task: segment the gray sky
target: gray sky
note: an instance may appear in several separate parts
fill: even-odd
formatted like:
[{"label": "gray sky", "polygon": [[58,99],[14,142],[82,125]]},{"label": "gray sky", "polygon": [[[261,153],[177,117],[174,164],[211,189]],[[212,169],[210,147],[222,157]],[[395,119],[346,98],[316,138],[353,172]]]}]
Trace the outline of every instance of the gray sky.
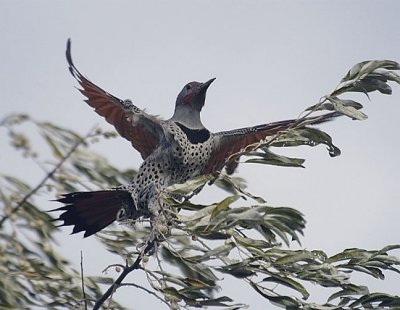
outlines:
[{"label": "gray sky", "polygon": [[[95,83],[120,98],[130,98],[140,107],[166,118],[171,117],[176,96],[185,83],[194,80],[202,81],[218,77],[209,90],[202,121],[212,132],[296,117],[304,109],[332,90],[351,66],[360,61],[372,59],[389,59],[400,61],[400,2],[396,1],[185,1],[71,1],[67,2],[14,0],[0,2],[0,54],[1,58],[0,83],[2,91],[1,113],[25,112],[40,120],[48,120],[84,133],[97,123],[108,129],[108,125],[83,102],[67,69],[64,52],[67,38],[72,38],[72,54],[77,67]],[[373,94],[370,101],[361,97],[369,119],[363,122],[342,119],[323,126],[342,150],[342,156],[331,159],[323,147],[278,151],[282,153],[306,158],[306,169],[280,168],[263,166],[241,165],[238,175],[247,179],[251,192],[265,197],[271,204],[294,207],[302,211],[308,221],[302,245],[309,249],[322,249],[330,254],[352,247],[374,249],[399,242],[400,170],[398,166],[398,135],[400,108],[400,87],[393,85],[393,96]],[[93,237],[83,241],[80,236],[68,236],[70,229],[63,229],[60,239],[65,255],[78,264],[81,248],[84,252],[87,274],[98,274],[106,265],[117,262],[117,257],[108,254],[97,245]],[[96,147],[120,167],[138,168],[142,160],[124,139],[114,139]],[[266,302],[255,293],[242,287],[241,283],[229,280],[221,294],[234,294],[236,301],[250,304],[252,309],[261,309]],[[115,296],[121,300],[128,300],[135,294],[132,310],[151,305],[158,306],[158,301],[145,293],[122,288]],[[398,278],[388,274],[388,281],[368,281],[371,289],[399,294]],[[27,172],[19,168],[18,159],[1,155],[0,171],[24,176]],[[40,179],[39,170],[33,168],[27,179],[34,184]],[[215,192],[202,195],[209,203],[219,197]],[[43,209],[55,207],[50,201]],[[323,301],[323,293],[316,297]]]}]

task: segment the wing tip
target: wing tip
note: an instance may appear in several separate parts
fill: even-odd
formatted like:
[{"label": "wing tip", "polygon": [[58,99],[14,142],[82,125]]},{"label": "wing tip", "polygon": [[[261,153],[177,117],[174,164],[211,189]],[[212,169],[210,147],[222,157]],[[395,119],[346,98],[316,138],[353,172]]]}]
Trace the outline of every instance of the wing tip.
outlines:
[{"label": "wing tip", "polygon": [[74,67],[71,54],[71,40],[69,37],[67,40],[66,53],[66,57],[69,67],[70,71],[72,66],[73,67]]},{"label": "wing tip", "polygon": [[66,53],[66,57],[68,65],[68,68],[72,76],[78,80],[78,82],[82,82],[81,81],[82,76],[75,66],[72,59],[71,50],[71,40],[69,37],[67,40]]}]

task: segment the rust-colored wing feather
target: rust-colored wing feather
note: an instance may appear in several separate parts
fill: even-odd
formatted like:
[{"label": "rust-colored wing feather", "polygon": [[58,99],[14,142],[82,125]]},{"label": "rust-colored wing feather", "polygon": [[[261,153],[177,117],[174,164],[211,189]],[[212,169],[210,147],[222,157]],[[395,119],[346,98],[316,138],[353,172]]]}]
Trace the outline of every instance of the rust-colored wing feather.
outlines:
[{"label": "rust-colored wing feather", "polygon": [[73,63],[71,55],[71,43],[68,39],[66,54],[70,72],[78,82],[82,88],[80,91],[86,98],[85,102],[89,105],[94,108],[97,113],[106,119],[108,123],[112,124],[120,135],[131,142],[132,146],[139,151],[143,159],[150,155],[158,145],[163,134],[163,130],[159,119],[146,113],[132,104],[131,100],[122,100],[108,93],[90,81],[82,75]]},{"label": "rust-colored wing feather", "polygon": [[232,156],[252,144],[257,143],[286,129],[297,124],[304,124],[303,128],[307,125],[313,125],[329,121],[343,114],[332,112],[324,115],[306,118],[307,119],[295,119],[282,121],[234,130],[221,132],[214,134],[214,138],[216,142],[216,146],[203,172],[205,174],[209,173],[214,174],[220,172],[225,165],[227,174],[232,174],[238,165],[238,156]]}]

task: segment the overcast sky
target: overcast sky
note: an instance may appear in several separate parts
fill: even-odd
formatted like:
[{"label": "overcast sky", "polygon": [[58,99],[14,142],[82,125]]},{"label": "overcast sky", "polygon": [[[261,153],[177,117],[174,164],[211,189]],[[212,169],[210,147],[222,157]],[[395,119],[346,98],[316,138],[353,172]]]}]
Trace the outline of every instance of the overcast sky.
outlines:
[{"label": "overcast sky", "polygon": [[[15,112],[30,113],[35,119],[51,121],[85,134],[95,124],[112,129],[84,103],[74,81],[68,72],[64,54],[67,37],[72,39],[72,54],[77,67],[95,83],[120,98],[130,98],[140,107],[166,118],[172,115],[176,95],[185,83],[194,80],[205,81],[213,77],[217,78],[208,91],[207,100],[202,116],[204,124],[212,131],[225,130],[296,117],[304,109],[332,90],[351,66],[360,61],[372,59],[389,59],[400,61],[400,1],[390,1],[180,1],[4,1],[0,2],[1,116]],[[306,157],[306,169],[241,165],[237,174],[247,179],[250,191],[266,198],[271,204],[294,207],[305,214],[308,223],[302,245],[309,249],[321,249],[331,254],[350,247],[377,249],[389,244],[399,243],[400,195],[399,143],[400,87],[393,84],[393,96],[373,94],[370,102],[363,98],[369,119],[360,123],[345,118],[323,126],[342,150],[341,157],[331,159],[323,147],[291,149],[280,153]],[[81,248],[84,252],[87,274],[99,274],[104,267],[117,261],[117,257],[108,254],[91,238],[84,240],[79,236],[69,236],[69,227],[59,234],[64,254],[78,265]],[[113,139],[97,147],[118,167],[139,168],[141,158],[124,139]],[[240,286],[242,282],[229,281],[221,294],[234,294],[236,301],[250,304],[252,309],[262,309],[266,302],[255,293]],[[122,288],[115,296],[121,300],[130,300],[131,309],[141,309],[150,305],[159,306],[159,302],[142,292]],[[26,174],[15,158],[1,152],[0,171],[20,175]],[[386,282],[369,281],[371,289],[400,294],[398,277],[389,275]],[[29,172],[27,180],[34,185],[42,175]],[[43,209],[55,208],[52,202],[47,202]],[[212,195],[202,197],[210,203],[214,199]],[[53,197],[44,197],[45,202]]]}]

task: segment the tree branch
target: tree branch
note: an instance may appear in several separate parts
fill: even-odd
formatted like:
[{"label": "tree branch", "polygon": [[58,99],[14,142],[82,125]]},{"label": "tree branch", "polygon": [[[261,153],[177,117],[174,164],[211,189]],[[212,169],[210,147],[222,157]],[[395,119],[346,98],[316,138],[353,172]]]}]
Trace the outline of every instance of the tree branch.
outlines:
[{"label": "tree branch", "polygon": [[135,262],[131,265],[130,266],[126,266],[121,274],[102,296],[96,303],[93,308],[93,310],[95,310],[100,309],[100,308],[103,304],[113,293],[121,284],[122,282],[128,274],[134,270],[139,269],[139,265],[142,260],[143,256],[147,254],[149,252],[154,248],[155,241],[154,239],[149,241],[147,245],[142,252],[137,258]]},{"label": "tree branch", "polygon": [[54,168],[39,182],[39,184],[35,187],[27,194],[25,196],[11,211],[9,214],[3,216],[3,217],[0,221],[0,229],[4,223],[11,215],[15,213],[27,202],[29,198],[37,192],[46,182],[48,180],[53,177],[53,176],[57,171],[71,155],[75,152],[77,148],[85,142],[85,140],[93,135],[94,128],[89,131],[89,133],[75,143],[68,153],[62,157],[62,158]]},{"label": "tree branch", "polygon": [[80,252],[81,256],[81,260],[80,264],[81,270],[81,284],[83,296],[84,302],[85,307],[83,308],[86,310],[88,309],[87,304],[87,299],[86,295],[84,282],[83,267],[83,258],[82,251]]}]

